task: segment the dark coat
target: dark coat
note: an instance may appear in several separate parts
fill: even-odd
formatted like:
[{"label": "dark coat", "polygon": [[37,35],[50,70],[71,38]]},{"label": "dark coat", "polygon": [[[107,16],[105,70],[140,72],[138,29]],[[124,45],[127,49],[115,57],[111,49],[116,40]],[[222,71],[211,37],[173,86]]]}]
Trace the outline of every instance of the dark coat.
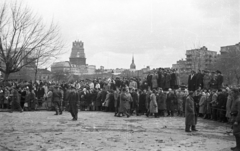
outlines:
[{"label": "dark coat", "polygon": [[137,93],[136,92],[132,92],[131,94],[132,98],[132,102],[133,100],[132,104],[132,108],[135,109],[139,107],[139,97]]},{"label": "dark coat", "polygon": [[69,103],[68,110],[71,114],[73,111],[73,113],[77,113],[78,112],[79,100],[79,94],[75,91],[77,90],[71,90],[70,89],[69,94],[67,98],[67,102]]},{"label": "dark coat", "polygon": [[146,104],[145,106],[146,102],[146,93],[142,92],[140,95],[139,100],[139,110],[142,112],[146,112]]},{"label": "dark coat", "polygon": [[167,110],[169,110],[174,111],[176,107],[175,104],[175,103],[177,100],[176,101],[176,97],[173,93],[169,93],[167,96],[166,103]]},{"label": "dark coat", "polygon": [[234,135],[238,134],[239,136],[240,132],[240,123],[239,125],[240,121],[240,97],[237,98],[239,99],[237,99],[235,104],[234,105],[232,112],[237,112],[237,116],[235,118],[234,116],[234,121],[232,122],[238,122],[238,125],[233,125],[233,133]]},{"label": "dark coat", "polygon": [[60,90],[56,90],[56,88],[53,92],[52,98],[52,102],[60,102],[61,101],[63,97],[61,91]]},{"label": "dark coat", "polygon": [[102,95],[100,94],[102,94],[100,90],[98,93],[97,91],[97,95],[94,105],[95,106],[97,107],[102,106],[101,99],[102,101]]},{"label": "dark coat", "polygon": [[130,101],[132,101],[131,95],[127,93],[121,93],[120,96],[120,112],[125,112],[130,109]]},{"label": "dark coat", "polygon": [[163,93],[159,93],[158,95],[157,93],[157,98],[158,110],[166,110],[166,95]]},{"label": "dark coat", "polygon": [[203,74],[201,73],[197,73],[196,76],[196,86],[195,84],[196,87],[194,88],[198,89],[199,87],[203,88]]},{"label": "dark coat", "polygon": [[113,112],[115,110],[114,103],[114,94],[112,93],[110,93],[109,96],[108,100],[109,98],[109,105],[108,103],[109,111],[111,111]]},{"label": "dark coat", "polygon": [[192,78],[191,79],[191,75],[189,75],[188,80],[188,90],[191,91],[195,91],[196,89],[196,77],[194,74]]},{"label": "dark coat", "polygon": [[117,101],[119,101],[118,97],[119,99],[120,92],[118,91],[114,91],[114,106],[115,108],[119,107],[119,102]]},{"label": "dark coat", "polygon": [[194,101],[192,97],[190,96],[188,96],[185,103],[185,125],[195,125],[195,114],[194,105]]},{"label": "dark coat", "polygon": [[148,86],[152,87],[152,75],[150,74],[148,75],[147,76],[147,82]]},{"label": "dark coat", "polygon": [[174,86],[177,85],[176,82],[177,84],[177,81],[175,73],[173,73],[171,74],[170,87],[172,88],[176,87]]},{"label": "dark coat", "polygon": [[226,106],[228,94],[224,92],[223,92],[219,94],[217,98],[217,108],[224,109],[226,109]]},{"label": "dark coat", "polygon": [[158,74],[158,86],[162,88],[163,88],[163,81],[162,74],[163,76],[162,72],[159,71]]},{"label": "dark coat", "polygon": [[222,87],[223,80],[223,76],[222,75],[218,75],[217,78],[217,85],[218,89],[221,89]]},{"label": "dark coat", "polygon": [[165,87],[166,89],[170,88],[171,75],[170,74],[166,74],[165,77]]},{"label": "dark coat", "polygon": [[210,88],[213,89],[218,89],[218,84],[216,79],[211,79],[210,82]]}]

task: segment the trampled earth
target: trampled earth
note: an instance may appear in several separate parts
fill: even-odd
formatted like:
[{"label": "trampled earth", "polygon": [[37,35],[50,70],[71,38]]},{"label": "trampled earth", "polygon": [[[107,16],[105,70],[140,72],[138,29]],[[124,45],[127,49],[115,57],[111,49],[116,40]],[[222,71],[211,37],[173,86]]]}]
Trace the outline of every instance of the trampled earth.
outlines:
[{"label": "trampled earth", "polygon": [[143,116],[119,117],[114,117],[114,113],[99,112],[83,111],[78,113],[79,118],[78,121],[72,121],[71,113],[65,112],[59,116],[54,115],[54,112],[42,111],[38,111],[36,112],[25,112],[21,113],[17,112],[12,113],[0,112],[0,151],[73,151],[120,151],[124,150],[131,151],[230,151],[230,147],[235,147],[235,142],[231,132],[230,126],[231,125],[208,120],[200,119],[197,125],[199,132],[186,133],[184,130],[184,117],[164,117],[156,118]]}]

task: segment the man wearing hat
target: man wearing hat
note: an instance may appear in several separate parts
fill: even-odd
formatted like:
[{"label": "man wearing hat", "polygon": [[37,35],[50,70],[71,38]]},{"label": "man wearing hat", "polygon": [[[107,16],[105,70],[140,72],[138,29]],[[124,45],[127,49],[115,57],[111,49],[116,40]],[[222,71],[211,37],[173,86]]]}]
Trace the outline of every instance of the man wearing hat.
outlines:
[{"label": "man wearing hat", "polygon": [[61,116],[62,112],[61,105],[61,101],[63,98],[63,97],[58,85],[55,85],[54,88],[52,98],[52,102],[54,103],[55,111],[56,109],[56,114],[54,115],[59,115],[60,114]]},{"label": "man wearing hat", "polygon": [[69,93],[67,99],[68,104],[69,108],[69,112],[70,112],[73,118],[72,120],[75,121],[78,119],[78,110],[79,102],[78,104],[79,100],[79,96],[77,92],[75,87],[72,85],[69,91]]},{"label": "man wearing hat", "polygon": [[217,88],[220,89],[222,88],[223,78],[222,73],[218,70],[216,71],[217,75],[217,80],[216,78],[217,82]]},{"label": "man wearing hat", "polygon": [[191,91],[195,91],[196,89],[196,78],[195,71],[192,70],[191,73],[188,78],[188,90]]},{"label": "man wearing hat", "polygon": [[189,91],[189,94],[186,100],[185,105],[185,132],[191,132],[190,129],[191,127],[192,131],[197,131],[195,125],[196,124],[195,119],[195,110],[194,106],[193,91]]}]

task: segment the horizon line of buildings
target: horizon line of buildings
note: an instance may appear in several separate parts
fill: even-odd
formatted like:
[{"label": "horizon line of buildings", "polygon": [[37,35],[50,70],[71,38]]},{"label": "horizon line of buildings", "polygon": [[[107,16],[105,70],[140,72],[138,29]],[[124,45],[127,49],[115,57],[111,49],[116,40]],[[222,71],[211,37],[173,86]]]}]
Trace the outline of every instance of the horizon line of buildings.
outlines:
[{"label": "horizon line of buildings", "polygon": [[[129,69],[120,68],[112,69],[104,69],[104,66],[100,66],[100,68],[96,70],[96,65],[90,65],[86,64],[86,56],[84,50],[84,43],[81,41],[76,41],[72,43],[72,47],[71,54],[68,61],[64,61],[56,62],[51,65],[51,71],[44,69],[38,69],[41,71],[37,77],[42,80],[46,80],[51,78],[51,74],[56,73],[68,73],[72,75],[77,75],[79,76],[84,75],[88,75],[108,73],[112,73],[116,75],[124,73],[129,75],[129,74],[133,75],[134,72],[138,73],[145,73],[151,71],[150,66],[137,70],[136,71],[136,66],[134,60],[134,56],[132,56],[132,62]],[[238,44],[225,46],[220,47],[220,54],[215,51],[208,50],[206,46],[201,47],[196,49],[186,50],[186,58],[179,60],[174,64],[173,63],[171,69],[177,69],[179,73],[188,73],[192,70],[198,71],[199,70],[211,70],[211,66],[216,62],[219,56],[225,54],[229,51],[236,48],[236,47],[240,48],[240,41]],[[16,79],[20,78],[22,73],[21,72],[17,73],[13,73],[12,78]],[[0,61],[0,66],[2,65]],[[1,71],[0,76],[2,76]]]},{"label": "horizon line of buildings", "polygon": [[220,56],[226,54],[228,51],[235,50],[237,47],[240,51],[240,41],[238,44],[225,46],[220,47],[220,54],[216,54],[218,53],[215,51],[208,50],[206,46],[204,46],[200,48],[188,50],[186,50],[186,59],[182,59],[177,61],[175,65],[174,63],[172,66],[172,69],[177,69],[179,73],[188,73],[192,70],[196,71],[201,70],[213,70],[212,67],[217,60]]}]

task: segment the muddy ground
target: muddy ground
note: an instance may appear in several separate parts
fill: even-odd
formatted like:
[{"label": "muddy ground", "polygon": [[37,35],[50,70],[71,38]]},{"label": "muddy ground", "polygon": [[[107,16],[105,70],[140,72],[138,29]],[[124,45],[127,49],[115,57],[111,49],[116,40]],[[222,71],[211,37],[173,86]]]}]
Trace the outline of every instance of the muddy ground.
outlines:
[{"label": "muddy ground", "polygon": [[120,151],[124,150],[129,151],[230,151],[230,147],[236,146],[231,132],[230,125],[203,119],[199,119],[197,127],[199,131],[192,133],[186,133],[184,130],[184,117],[174,117],[148,118],[145,116],[133,116],[129,118],[123,117],[114,117],[113,113],[97,112],[92,112],[86,111],[77,113],[79,117],[78,121],[72,121],[69,113],[65,112],[60,116],[55,116],[54,112],[42,111],[36,112],[25,112],[21,113],[17,112],[12,113],[0,112],[0,151],[81,151]]}]

